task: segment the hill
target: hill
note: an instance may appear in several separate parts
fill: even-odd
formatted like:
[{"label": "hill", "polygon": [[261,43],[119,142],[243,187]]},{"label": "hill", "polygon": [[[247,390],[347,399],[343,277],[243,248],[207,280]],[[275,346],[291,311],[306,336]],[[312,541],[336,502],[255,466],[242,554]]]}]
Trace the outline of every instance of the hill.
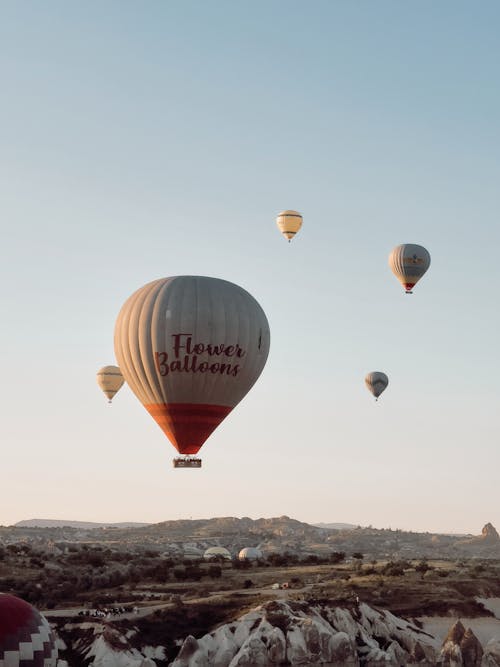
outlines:
[{"label": "hill", "polygon": [[54,520],[32,520],[9,527],[0,527],[0,543],[23,541],[89,543],[118,546],[122,549],[150,549],[177,557],[183,554],[187,557],[201,556],[206,548],[213,546],[226,547],[234,557],[243,547],[258,547],[264,555],[276,553],[288,553],[302,558],[309,555],[328,556],[334,552],[344,552],[348,557],[355,553],[362,553],[366,563],[371,558],[384,558],[390,560],[421,558],[448,558],[471,557],[500,558],[500,539],[493,524],[486,524],[479,536],[463,536],[414,532],[366,527],[336,529],[332,527],[315,526],[284,516],[271,518],[225,517],[206,519],[165,521],[154,524],[137,524],[131,523],[111,524]]},{"label": "hill", "polygon": [[353,524],[347,523],[318,523],[312,524],[316,527],[321,528],[337,530],[354,530],[357,526]]},{"label": "hill", "polygon": [[118,528],[122,529],[143,527],[150,525],[146,523],[133,522],[111,523],[105,523],[81,521],[42,519],[32,519],[28,520],[23,520],[13,525],[16,527],[27,528],[39,527],[37,528],[47,528],[68,527],[89,530],[105,528]]}]

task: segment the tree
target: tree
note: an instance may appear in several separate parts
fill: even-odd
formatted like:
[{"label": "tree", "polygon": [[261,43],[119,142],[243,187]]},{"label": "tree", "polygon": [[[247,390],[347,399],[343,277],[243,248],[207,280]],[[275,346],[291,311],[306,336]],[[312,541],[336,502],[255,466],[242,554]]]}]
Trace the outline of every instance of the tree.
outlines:
[{"label": "tree", "polygon": [[173,572],[174,576],[176,579],[181,581],[186,579],[186,570],[184,569],[179,568],[175,568]]},{"label": "tree", "polygon": [[432,569],[432,568],[427,562],[424,558],[415,567],[415,571],[421,574],[421,575],[422,580],[427,572],[428,571]]},{"label": "tree", "polygon": [[352,554],[352,558],[356,561],[355,565],[355,569],[358,571],[362,569],[362,561],[364,557],[362,553],[360,552],[355,552]]},{"label": "tree", "polygon": [[232,562],[232,567],[235,569],[249,569],[252,567],[252,563],[248,560],[244,560],[234,559]]},{"label": "tree", "polygon": [[405,567],[406,563],[403,561],[399,561],[393,562],[391,561],[385,565],[382,569],[383,574],[390,576],[403,576],[405,573]]},{"label": "tree", "polygon": [[342,562],[345,560],[345,552],[332,552],[329,557],[330,563],[335,564]]},{"label": "tree", "polygon": [[210,565],[208,568],[208,576],[212,578],[220,578],[222,575],[222,569],[220,565]]}]

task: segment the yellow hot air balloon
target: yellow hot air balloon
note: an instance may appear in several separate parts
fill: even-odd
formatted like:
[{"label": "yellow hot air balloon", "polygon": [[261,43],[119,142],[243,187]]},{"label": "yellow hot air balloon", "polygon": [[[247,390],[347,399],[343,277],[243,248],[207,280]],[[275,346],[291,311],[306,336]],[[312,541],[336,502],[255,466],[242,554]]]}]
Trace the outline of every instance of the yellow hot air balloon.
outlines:
[{"label": "yellow hot air balloon", "polygon": [[115,395],[117,393],[124,383],[124,379],[120,370],[117,366],[110,365],[102,368],[97,372],[97,383],[108,399],[109,404]]},{"label": "yellow hot air balloon", "polygon": [[[258,378],[266,363],[270,342],[269,326],[263,310],[254,298],[242,288],[225,280],[198,276],[178,276],[153,281],[136,291],[123,305],[115,324],[115,353],[122,372],[129,386],[181,455],[188,456],[195,455],[209,436],[243,398]],[[201,459],[174,459],[174,467],[201,467]]]},{"label": "yellow hot air balloon", "polygon": [[407,294],[411,294],[414,286],[426,272],[430,265],[430,254],[424,247],[414,244],[402,244],[395,247],[389,255],[389,265],[394,274],[403,286]]},{"label": "yellow hot air balloon", "polygon": [[296,211],[292,210],[285,210],[278,215],[276,221],[278,227],[280,231],[290,243],[291,240],[301,228],[303,220],[302,215]]},{"label": "yellow hot air balloon", "polygon": [[375,371],[367,374],[365,378],[365,383],[369,391],[372,393],[377,401],[379,397],[387,387],[389,382],[388,376],[382,372]]}]

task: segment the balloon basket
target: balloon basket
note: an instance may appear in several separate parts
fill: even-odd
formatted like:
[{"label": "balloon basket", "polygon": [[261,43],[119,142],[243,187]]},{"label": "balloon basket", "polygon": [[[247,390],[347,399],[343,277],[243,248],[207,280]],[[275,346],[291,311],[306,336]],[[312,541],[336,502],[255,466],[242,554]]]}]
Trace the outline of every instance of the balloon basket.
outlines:
[{"label": "balloon basket", "polygon": [[180,458],[173,458],[173,468],[201,468],[202,464],[202,460],[200,458],[190,457],[184,457]]}]

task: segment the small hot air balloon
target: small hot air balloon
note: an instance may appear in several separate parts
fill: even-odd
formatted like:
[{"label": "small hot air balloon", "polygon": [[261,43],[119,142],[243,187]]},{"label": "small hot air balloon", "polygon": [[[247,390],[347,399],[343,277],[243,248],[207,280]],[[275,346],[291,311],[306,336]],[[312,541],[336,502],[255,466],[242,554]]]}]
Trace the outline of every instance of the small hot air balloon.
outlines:
[{"label": "small hot air balloon", "polygon": [[414,286],[426,272],[430,265],[430,254],[424,247],[413,244],[402,244],[395,247],[389,255],[389,266],[404,288],[407,294],[411,294]]},{"label": "small hot air balloon", "polygon": [[[221,279],[196,276],[178,276],[153,281],[136,291],[123,305],[115,324],[115,354],[123,375],[129,386],[181,455],[188,456],[195,455],[210,435],[249,391],[261,373],[267,360],[270,342],[269,325],[264,312],[255,299],[241,287]],[[174,467],[201,467],[201,459],[174,459]]]},{"label": "small hot air balloon", "polygon": [[388,377],[384,372],[375,371],[367,374],[365,378],[365,383],[369,391],[372,393],[377,401],[379,397],[387,387],[389,382]]},{"label": "small hot air balloon", "polygon": [[108,399],[108,402],[111,403],[113,398],[122,386],[125,383],[120,369],[116,366],[111,365],[101,368],[97,373],[97,383]]},{"label": "small hot air balloon", "polygon": [[301,228],[303,220],[302,215],[296,211],[292,210],[285,210],[278,215],[276,221],[278,227],[281,233],[290,241]]},{"label": "small hot air balloon", "polygon": [[9,594],[0,593],[0,667],[56,667],[58,653],[55,642],[55,638],[47,621],[35,608],[21,599]]}]

